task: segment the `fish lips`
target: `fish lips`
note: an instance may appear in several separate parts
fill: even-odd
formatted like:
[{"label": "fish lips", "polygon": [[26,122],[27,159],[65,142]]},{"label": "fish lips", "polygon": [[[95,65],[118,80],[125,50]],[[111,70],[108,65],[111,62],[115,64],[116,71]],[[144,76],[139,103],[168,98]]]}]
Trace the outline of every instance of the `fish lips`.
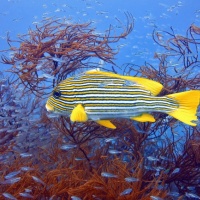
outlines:
[{"label": "fish lips", "polygon": [[50,106],[47,102],[45,106],[47,111],[49,112],[53,112],[54,110],[54,109],[51,105]]}]

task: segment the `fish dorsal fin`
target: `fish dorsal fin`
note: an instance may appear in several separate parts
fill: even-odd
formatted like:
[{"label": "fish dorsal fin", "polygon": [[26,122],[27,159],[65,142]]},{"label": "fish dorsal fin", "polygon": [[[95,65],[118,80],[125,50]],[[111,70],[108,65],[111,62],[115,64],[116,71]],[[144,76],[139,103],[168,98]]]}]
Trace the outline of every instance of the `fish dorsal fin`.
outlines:
[{"label": "fish dorsal fin", "polygon": [[146,90],[150,91],[152,95],[156,95],[155,96],[159,94],[163,87],[163,85],[158,82],[148,79],[140,77],[125,76],[116,74],[111,72],[106,72],[94,70],[89,70],[91,71],[87,71],[86,74],[94,75],[95,74],[99,75],[103,75],[111,77],[118,78],[126,80],[131,81],[138,84],[139,85],[140,85]]},{"label": "fish dorsal fin", "polygon": [[88,118],[83,106],[80,104],[78,104],[72,111],[70,118],[71,121],[76,122],[74,121],[79,122],[83,122],[87,121]]},{"label": "fish dorsal fin", "polygon": [[116,126],[113,124],[108,120],[97,120],[96,122],[101,125],[108,128],[115,129],[116,129]]},{"label": "fish dorsal fin", "polygon": [[143,122],[155,122],[155,120],[154,116],[151,116],[153,115],[146,113],[142,113],[144,114],[135,117],[131,117],[131,119],[136,121]]},{"label": "fish dorsal fin", "polygon": [[129,76],[124,76],[125,78],[127,77],[128,81],[130,79],[132,81],[133,81],[142,86],[147,90],[151,92],[151,94],[157,96],[161,91],[163,87],[163,85],[156,81],[140,77],[133,77]]}]

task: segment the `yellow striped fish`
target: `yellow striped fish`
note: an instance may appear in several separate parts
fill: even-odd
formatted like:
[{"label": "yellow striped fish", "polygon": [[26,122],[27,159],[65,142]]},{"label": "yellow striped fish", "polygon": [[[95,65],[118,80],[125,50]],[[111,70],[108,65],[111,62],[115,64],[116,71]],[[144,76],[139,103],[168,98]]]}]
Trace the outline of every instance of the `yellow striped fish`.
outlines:
[{"label": "yellow striped fish", "polygon": [[126,118],[142,122],[155,122],[155,118],[149,113],[154,112],[159,112],[166,113],[187,124],[193,126],[197,126],[197,118],[196,114],[200,99],[200,90],[194,90],[158,97],[157,96],[163,88],[161,84],[155,81],[139,77],[124,76],[112,73],[95,70],[91,70],[77,76],[69,78],[63,81],[55,87],[51,95],[48,99],[46,105],[46,110],[56,112],[70,116],[71,121],[76,122],[86,122],[87,120],[91,120],[95,121],[99,124],[109,128],[116,129],[115,125],[110,122],[110,119],[119,118]]}]

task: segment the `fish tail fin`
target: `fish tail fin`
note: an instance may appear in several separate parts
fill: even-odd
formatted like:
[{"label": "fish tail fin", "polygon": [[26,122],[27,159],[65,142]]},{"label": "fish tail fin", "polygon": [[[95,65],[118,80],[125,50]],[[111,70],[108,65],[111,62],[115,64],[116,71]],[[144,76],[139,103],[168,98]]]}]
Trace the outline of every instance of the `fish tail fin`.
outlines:
[{"label": "fish tail fin", "polygon": [[197,115],[197,109],[200,102],[200,90],[193,90],[189,91],[183,92],[167,95],[167,97],[174,99],[178,104],[179,107],[175,110],[168,113],[171,116],[187,124],[192,126],[196,126],[197,124],[198,119],[196,113]]}]

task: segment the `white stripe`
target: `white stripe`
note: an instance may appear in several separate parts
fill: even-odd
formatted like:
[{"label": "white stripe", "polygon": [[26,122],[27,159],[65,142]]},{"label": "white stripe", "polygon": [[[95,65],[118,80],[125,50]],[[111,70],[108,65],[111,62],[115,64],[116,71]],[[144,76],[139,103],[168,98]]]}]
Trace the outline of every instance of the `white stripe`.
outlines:
[{"label": "white stripe", "polygon": [[84,89],[80,88],[76,88],[68,90],[60,89],[61,92],[70,92],[68,91],[72,92],[91,91],[91,90],[94,91],[92,90],[100,91],[104,91],[105,92],[110,91],[114,91],[125,92],[123,91],[132,92],[143,92],[149,94],[150,94],[150,91],[142,90],[143,89],[138,89],[132,88],[134,89],[130,88],[132,89],[122,88],[99,88],[101,87],[97,88],[92,87],[90,88],[82,88]]},{"label": "white stripe", "polygon": [[83,86],[92,85],[98,85],[102,84],[98,82],[96,83],[92,83],[94,82],[90,83],[80,83],[82,84],[78,83],[75,83],[66,85],[62,85],[62,83],[60,86],[61,88],[64,87],[79,86]]},{"label": "white stripe", "polygon": [[[159,103],[163,102],[161,101],[148,101],[150,102],[143,100],[138,100],[132,101],[134,100],[130,101],[132,100],[128,101],[130,100],[124,100],[122,101],[117,99],[115,100],[100,100],[96,99],[98,100],[76,100],[75,103],[91,104],[96,104],[94,103],[99,104],[130,104],[145,103],[144,105],[145,107],[145,104],[150,104],[148,105]],[[171,105],[173,104],[166,102],[166,104]]]},{"label": "white stripe", "polygon": [[72,84],[66,86],[66,85],[61,86],[63,85],[60,85],[61,90],[63,86],[64,87],[70,87],[77,86],[75,87],[80,86],[78,87],[84,86],[82,87],[87,86],[95,86],[93,85],[97,86],[102,87],[102,88],[106,86],[123,86],[123,83],[119,84],[113,83],[87,83],[81,84],[79,83],[75,84],[74,83]]},{"label": "white stripe", "polygon": [[140,98],[144,97],[145,98],[149,98],[149,96],[142,95],[136,94],[124,94],[126,95],[120,94],[86,94],[82,95],[76,94],[78,95],[62,95],[63,98],[66,98],[67,101],[67,98],[84,98],[95,97],[99,97],[99,99],[103,97],[108,97],[112,98],[114,97],[123,98],[128,97],[132,98],[130,97],[135,98]]},{"label": "white stripe", "polygon": [[136,106],[130,107],[132,106],[127,107],[129,106],[121,107],[109,107],[111,106],[105,107],[85,107],[85,109],[90,110],[119,110],[117,109],[122,110],[126,110],[126,109],[130,110],[131,107],[133,110],[143,109],[143,110],[145,109],[147,113],[147,110],[149,110],[149,111],[155,108],[164,108],[172,110],[173,110],[175,109],[170,107],[164,106],[160,106],[154,105],[156,106],[151,106],[150,108],[147,106]]}]

